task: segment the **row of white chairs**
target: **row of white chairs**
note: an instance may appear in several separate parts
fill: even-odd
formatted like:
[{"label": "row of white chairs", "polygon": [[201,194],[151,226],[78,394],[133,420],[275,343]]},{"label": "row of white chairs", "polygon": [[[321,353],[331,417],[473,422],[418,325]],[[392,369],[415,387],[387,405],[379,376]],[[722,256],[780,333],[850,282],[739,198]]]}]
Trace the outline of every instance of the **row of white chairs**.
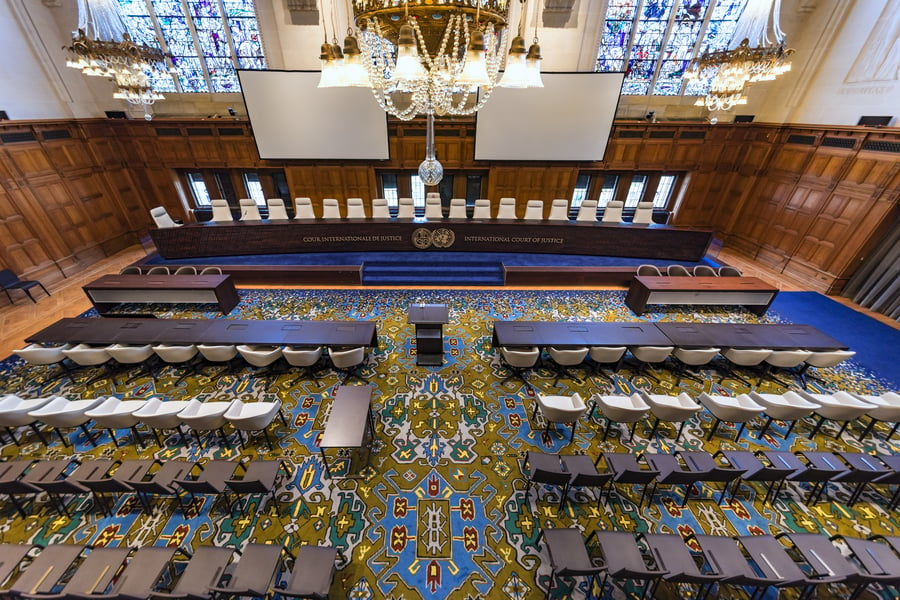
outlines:
[{"label": "row of white chairs", "polygon": [[143,445],[137,426],[142,423],[152,432],[159,446],[164,447],[159,432],[172,429],[179,433],[183,442],[187,444],[182,425],[192,431],[201,445],[200,432],[219,432],[224,443],[228,444],[223,428],[229,424],[238,432],[240,443],[244,444],[242,432],[247,432],[249,438],[253,432],[263,432],[270,448],[273,444],[266,429],[279,416],[286,427],[287,422],[281,409],[281,400],[246,403],[240,400],[204,402],[196,398],[184,401],[164,400],[157,397],[146,399],[127,399],[111,396],[72,400],[56,395],[48,397],[24,399],[11,393],[0,397],[0,427],[4,427],[12,441],[19,446],[20,441],[15,434],[15,428],[28,426],[46,446],[50,443],[38,426],[43,424],[54,429],[64,445],[69,446],[68,438],[59,430],[80,428],[91,444],[96,446],[96,439],[87,426],[92,420],[98,429],[106,429],[115,445],[119,446],[116,430],[131,429],[135,444]]},{"label": "row of white chairs", "polygon": [[[678,276],[683,277],[697,276],[698,277],[740,277],[744,275],[741,270],[732,266],[722,266],[717,269],[708,265],[696,265],[691,269],[679,264],[674,264],[666,266],[665,275],[674,277]],[[654,264],[643,264],[638,267],[636,274],[640,276],[663,276],[662,270]]]},{"label": "row of white chairs", "polygon": [[151,266],[145,270],[138,266],[134,265],[125,267],[120,270],[120,274],[124,275],[131,274],[142,275],[140,274],[155,275],[223,275],[222,269],[217,266],[209,266],[198,269],[192,265],[184,265],[177,267],[174,271],[167,266],[161,265]]}]

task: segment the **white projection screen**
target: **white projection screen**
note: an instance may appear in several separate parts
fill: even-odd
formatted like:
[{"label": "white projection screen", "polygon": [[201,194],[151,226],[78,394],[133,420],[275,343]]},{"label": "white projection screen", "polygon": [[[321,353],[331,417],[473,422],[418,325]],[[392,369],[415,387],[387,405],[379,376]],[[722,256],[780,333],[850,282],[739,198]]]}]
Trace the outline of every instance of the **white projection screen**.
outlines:
[{"label": "white projection screen", "polygon": [[476,121],[475,160],[562,161],[599,161],[603,159],[618,103],[624,72],[609,73],[542,73],[544,87],[523,89],[496,88],[484,106],[478,111]]},{"label": "white projection screen", "polygon": [[355,159],[388,160],[389,152],[386,113],[380,108],[369,89],[363,88],[318,88],[319,72],[259,70],[238,70],[246,108],[261,159]]}]

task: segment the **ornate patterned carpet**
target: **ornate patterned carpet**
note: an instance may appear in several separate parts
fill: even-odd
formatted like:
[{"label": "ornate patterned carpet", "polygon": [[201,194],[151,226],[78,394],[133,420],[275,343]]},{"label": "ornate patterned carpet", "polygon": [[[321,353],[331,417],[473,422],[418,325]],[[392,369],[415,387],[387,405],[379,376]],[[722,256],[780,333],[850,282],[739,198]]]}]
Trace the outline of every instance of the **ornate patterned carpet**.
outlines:
[{"label": "ornate patterned carpet", "polygon": [[[32,504],[28,518],[18,516],[9,502],[0,503],[2,541],[66,542],[121,545],[174,544],[195,547],[202,544],[239,545],[249,542],[272,542],[294,548],[305,542],[341,546],[351,561],[336,576],[331,596],[359,599],[542,598],[551,571],[545,550],[535,545],[541,526],[580,527],[586,534],[596,528],[659,532],[741,534],[784,531],[816,531],[857,535],[900,532],[900,518],[884,510],[884,499],[869,491],[852,509],[846,506],[849,489],[832,484],[828,501],[808,507],[803,501],[808,488],[790,485],[774,505],[762,505],[763,487],[744,486],[734,502],[717,505],[718,489],[705,485],[681,508],[682,489],[660,489],[652,505],[637,509],[641,490],[620,490],[598,506],[591,490],[572,492],[565,510],[558,513],[559,489],[539,488],[526,500],[519,464],[527,450],[595,455],[601,451],[672,452],[674,431],[668,426],[648,440],[649,427],[639,425],[631,441],[622,426],[602,444],[603,420],[582,421],[571,444],[567,427],[543,435],[544,421],[532,417],[534,393],[515,379],[501,383],[508,374],[489,345],[494,319],[635,320],[623,303],[624,292],[419,291],[241,290],[242,301],[230,318],[362,319],[379,321],[380,348],[369,355],[362,375],[375,386],[376,432],[367,456],[345,455],[335,465],[338,473],[357,477],[327,479],[317,446],[338,380],[337,372],[324,372],[320,385],[307,377],[292,384],[295,374],[284,373],[267,392],[264,381],[245,372],[220,377],[192,376],[175,386],[176,372],[164,371],[156,384],[147,376],[115,390],[116,395],[133,398],[187,399],[265,401],[277,396],[284,404],[291,426],[273,425],[278,447],[271,451],[262,439],[243,455],[286,458],[293,466],[292,478],[279,491],[280,515],[271,501],[262,512],[241,516],[206,498],[183,510],[176,502],[158,501],[147,515],[133,496],[120,497],[113,516],[105,518],[89,499],[69,498],[71,517],[59,516],[43,494]],[[783,441],[784,424],[776,423],[765,438],[757,440],[761,419],[735,441],[735,428],[723,425],[711,442],[704,441],[713,419],[706,411],[687,426],[679,447],[687,449],[825,449],[896,453],[899,441],[884,442],[888,427],[881,425],[861,444],[859,423],[835,440],[836,426],[828,423],[813,441],[806,439],[813,421],[798,424],[793,435]],[[150,443],[144,453],[130,443],[127,430],[119,431],[120,449],[104,433],[95,450],[80,432],[70,434],[74,449],[57,442],[46,449],[31,432],[21,431],[24,446],[4,445],[2,457],[85,457],[185,459],[239,458],[241,447],[214,441],[202,449],[171,434],[162,449]],[[85,388],[90,369],[73,385],[64,378],[44,384],[45,370],[11,358],[0,363],[3,391],[26,397],[59,394],[72,398],[112,394],[108,379]],[[445,365],[441,368],[416,367],[414,328],[406,323],[406,308],[413,302],[447,303],[452,323],[445,327]],[[834,369],[821,370],[810,388],[879,393],[889,390],[876,376],[851,362]],[[560,394],[610,392],[613,386],[596,376],[579,383],[540,370],[531,380],[540,391]],[[667,308],[665,313],[647,313],[644,319],[776,322],[779,316]],[[617,394],[640,389],[675,394],[674,377],[663,369],[660,384],[637,375],[626,365],[614,379]],[[686,380],[679,387],[694,397],[703,391],[732,395],[747,391],[746,385],[706,369],[702,383]],[[567,581],[553,592],[555,598],[585,596],[585,583]],[[158,317],[222,317],[215,313],[159,308]],[[784,389],[767,381],[761,390],[779,392]],[[678,598],[678,589],[664,592]]]}]

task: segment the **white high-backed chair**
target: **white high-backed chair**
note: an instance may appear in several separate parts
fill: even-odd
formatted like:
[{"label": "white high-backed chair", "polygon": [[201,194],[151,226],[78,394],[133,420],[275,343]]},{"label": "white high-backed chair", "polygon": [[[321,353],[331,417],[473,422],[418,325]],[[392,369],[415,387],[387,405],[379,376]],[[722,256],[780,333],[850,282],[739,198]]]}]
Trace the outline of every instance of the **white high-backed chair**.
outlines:
[{"label": "white high-backed chair", "polygon": [[657,430],[660,421],[681,423],[675,439],[675,444],[681,436],[684,426],[696,413],[704,408],[683,392],[677,396],[648,394],[640,391],[641,396],[645,403],[649,405],[655,420],[648,438],[652,438]]},{"label": "white high-backed chair", "polygon": [[415,207],[413,198],[398,198],[398,213],[397,217],[400,219],[409,219],[411,220],[415,218]]},{"label": "white high-backed chair", "polygon": [[46,346],[39,344],[30,344],[24,348],[14,349],[13,353],[20,357],[26,362],[33,365],[48,366],[55,365],[60,367],[59,373],[53,379],[63,375],[68,375],[69,379],[74,383],[70,370],[65,364],[66,357],[64,350],[72,349],[70,344],[62,345]]},{"label": "white high-backed chair", "polygon": [[835,351],[820,351],[814,352],[804,362],[799,371],[799,376],[804,387],[806,387],[808,368],[813,367],[818,369],[834,367],[847,360],[853,357],[857,352],[849,350],[837,350]]},{"label": "white high-backed chair", "polygon": [[584,199],[580,206],[576,221],[583,222],[597,222],[597,211],[598,201],[595,199]]},{"label": "white high-backed chair", "polygon": [[539,407],[546,423],[545,432],[549,433],[550,423],[571,424],[570,443],[574,438],[574,434],[578,420],[588,409],[580,395],[576,392],[571,396],[550,396],[537,393],[532,420],[536,418]]},{"label": "white high-backed chair", "polygon": [[621,201],[612,200],[607,203],[603,213],[602,222],[607,223],[618,223],[622,221],[622,215],[624,203]]},{"label": "white high-backed chair", "polygon": [[554,221],[569,221],[569,202],[565,199],[554,199],[551,205],[551,209],[547,220]]},{"label": "white high-backed chair", "polygon": [[203,402],[197,399],[192,399],[178,415],[178,419],[190,429],[194,434],[199,446],[203,447],[199,432],[207,432],[218,431],[224,444],[229,447],[227,437],[223,428],[228,422],[225,416],[235,401]]},{"label": "white high-backed chair", "polygon": [[289,218],[287,214],[283,199],[281,198],[271,198],[267,199],[268,215],[268,220],[288,220]]},{"label": "white high-backed chair", "polygon": [[213,199],[211,202],[212,215],[211,220],[215,222],[232,222],[234,219],[227,201],[223,199]]},{"label": "white high-backed chair", "polygon": [[645,402],[640,394],[634,393],[629,396],[621,395],[610,395],[594,394],[590,399],[593,403],[591,407],[591,416],[593,416],[593,409],[599,406],[601,414],[607,421],[602,442],[606,442],[612,423],[632,423],[630,437],[633,437],[636,423],[644,419],[650,411],[650,406]]},{"label": "white high-backed chair", "polygon": [[719,424],[723,421],[741,424],[736,436],[735,440],[739,441],[747,422],[751,421],[764,412],[764,406],[757,403],[747,394],[741,394],[735,397],[716,395],[702,393],[697,399],[716,419],[707,437],[707,441],[711,440],[718,428]]},{"label": "white high-backed chair", "polygon": [[0,396],[0,427],[4,427],[14,443],[19,446],[20,442],[13,433],[14,429],[25,425],[29,426],[45,446],[49,445],[48,441],[38,427],[38,419],[31,417],[29,413],[38,409],[49,403],[56,396],[28,399],[24,399],[12,394]]},{"label": "white high-backed chair", "polygon": [[438,220],[443,219],[443,215],[440,195],[433,196],[429,194],[426,198],[425,209],[425,218],[431,220]]},{"label": "white high-backed chair", "polygon": [[467,218],[466,207],[466,200],[461,198],[452,198],[450,204],[449,215],[449,219],[456,220],[464,220]]},{"label": "white high-backed chair", "polygon": [[889,442],[891,438],[900,426],[900,394],[893,392],[887,392],[878,396],[870,395],[851,394],[856,398],[875,406],[876,408],[870,409],[866,414],[871,420],[862,433],[859,438],[860,441],[868,435],[879,421],[893,424],[892,428],[887,436],[883,438],[885,442]]},{"label": "white high-backed chair", "polygon": [[505,197],[500,199],[500,202],[496,219],[513,220],[517,219],[516,212],[516,198]]},{"label": "white high-backed chair", "polygon": [[500,382],[502,384],[514,377],[518,377],[528,386],[528,374],[540,358],[540,349],[535,346],[531,347],[521,347],[513,348],[501,347],[500,350],[503,360],[513,373]]},{"label": "white high-backed chair", "polygon": [[60,396],[56,396],[48,403],[29,413],[29,416],[51,427],[55,430],[66,448],[70,445],[68,439],[61,433],[60,429],[80,428],[92,446],[96,447],[96,441],[85,426],[91,419],[85,413],[100,404],[104,399],[103,397],[88,399],[69,400]]},{"label": "white high-backed chair", "polygon": [[261,216],[255,200],[246,198],[242,198],[239,202],[240,210],[240,221],[261,221]]},{"label": "white high-backed chair", "polygon": [[839,439],[851,422],[877,408],[877,405],[862,400],[860,396],[855,396],[843,391],[838,391],[833,394],[809,393],[798,389],[796,393],[806,400],[821,405],[813,411],[818,415],[819,419],[808,437],[812,439],[826,420],[843,421],[843,425],[835,437]]},{"label": "white high-backed chair", "polygon": [[473,219],[484,220],[488,220],[492,218],[491,213],[491,203],[490,199],[477,199],[474,204]]},{"label": "white high-backed chair", "polygon": [[391,217],[386,198],[376,198],[372,200],[372,219],[390,219]]},{"label": "white high-backed chair", "polygon": [[281,410],[282,404],[278,399],[272,402],[252,402],[246,403],[236,398],[231,403],[223,418],[232,425],[237,432],[241,446],[245,448],[242,431],[248,432],[248,443],[250,442],[252,433],[262,431],[270,449],[274,449],[272,441],[269,437],[267,429],[277,416],[281,418],[282,422],[287,428],[288,424]]},{"label": "white high-backed chair", "polygon": [[652,222],[653,202],[639,202],[635,210],[633,221],[634,224],[649,224]]},{"label": "white high-backed chair", "polygon": [[365,381],[358,372],[360,367],[365,363],[366,357],[366,347],[361,346],[347,349],[338,349],[328,348],[328,354],[334,368],[343,374],[341,381],[342,384],[352,377]]},{"label": "white high-backed chair", "polygon": [[87,411],[85,415],[94,421],[97,426],[107,430],[115,446],[120,447],[114,430],[127,428],[131,430],[134,443],[143,447],[143,443],[140,434],[137,429],[137,425],[141,420],[133,414],[145,405],[145,400],[126,400],[113,396],[108,396],[100,404]]},{"label": "white high-backed chair", "polygon": [[158,228],[171,228],[181,226],[181,224],[175,222],[164,207],[161,206],[151,209],[150,214]]},{"label": "white high-backed chair", "polygon": [[325,198],[323,201],[323,212],[322,219],[340,219],[341,215],[338,200],[334,198]]},{"label": "white high-backed chair", "polygon": [[314,219],[316,218],[310,197],[296,197],[294,200],[294,212],[295,214],[294,219]]},{"label": "white high-backed chair", "polygon": [[524,217],[525,220],[543,220],[543,208],[544,204],[542,200],[528,200]]},{"label": "white high-backed chair", "polygon": [[758,439],[762,440],[772,421],[777,420],[788,422],[789,426],[784,435],[785,439],[791,433],[797,421],[809,415],[821,405],[811,402],[791,390],[782,394],[759,393],[751,391],[749,395],[752,400],[763,407],[767,420],[765,424],[758,434]]},{"label": "white high-backed chair", "polygon": [[347,219],[365,219],[366,217],[365,211],[362,198],[348,198],[346,202],[347,206]]},{"label": "white high-backed chair", "polygon": [[137,418],[151,429],[160,448],[164,448],[164,439],[160,437],[159,432],[170,429],[178,432],[183,444],[187,445],[188,441],[181,427],[181,421],[177,415],[186,408],[189,402],[200,402],[195,399],[190,401],[182,400],[174,400],[164,401],[157,397],[151,397],[145,401],[142,406],[132,413]]}]

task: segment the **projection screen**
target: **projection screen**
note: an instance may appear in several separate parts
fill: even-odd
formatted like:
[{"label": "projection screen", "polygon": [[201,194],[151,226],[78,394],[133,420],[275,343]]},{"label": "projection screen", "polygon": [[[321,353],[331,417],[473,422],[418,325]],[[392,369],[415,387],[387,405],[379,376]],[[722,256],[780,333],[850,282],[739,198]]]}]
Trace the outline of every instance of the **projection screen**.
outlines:
[{"label": "projection screen", "polygon": [[475,160],[568,161],[599,161],[603,159],[618,103],[624,72],[610,73],[542,73],[544,87],[522,89],[496,88],[484,106],[477,114],[476,123]]},{"label": "projection screen", "polygon": [[371,90],[364,88],[318,88],[319,72],[259,70],[238,70],[245,104],[261,159],[352,159],[389,160],[387,116],[374,99]]}]

